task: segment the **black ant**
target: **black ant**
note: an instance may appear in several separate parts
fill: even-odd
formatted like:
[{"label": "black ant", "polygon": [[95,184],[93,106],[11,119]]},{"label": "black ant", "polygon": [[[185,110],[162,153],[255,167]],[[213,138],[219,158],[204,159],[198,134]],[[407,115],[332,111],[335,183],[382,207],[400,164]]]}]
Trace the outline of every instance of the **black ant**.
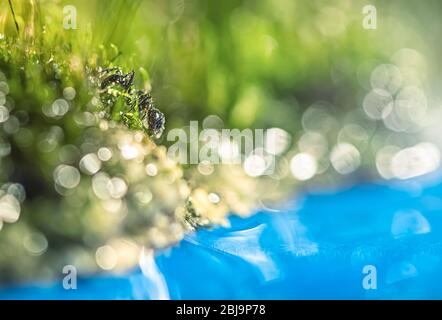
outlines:
[{"label": "black ant", "polygon": [[116,72],[110,75],[109,75],[102,81],[100,87],[103,94],[110,88],[114,88],[115,86],[119,86],[124,90],[124,94],[121,94],[125,97],[126,104],[130,106],[131,112],[135,112],[136,106],[138,107],[138,114],[143,126],[151,136],[159,137],[164,130],[165,120],[164,114],[155,107],[151,95],[145,91],[133,89],[134,71],[124,74],[120,68],[114,67],[101,70],[101,73],[108,74],[111,72]]}]

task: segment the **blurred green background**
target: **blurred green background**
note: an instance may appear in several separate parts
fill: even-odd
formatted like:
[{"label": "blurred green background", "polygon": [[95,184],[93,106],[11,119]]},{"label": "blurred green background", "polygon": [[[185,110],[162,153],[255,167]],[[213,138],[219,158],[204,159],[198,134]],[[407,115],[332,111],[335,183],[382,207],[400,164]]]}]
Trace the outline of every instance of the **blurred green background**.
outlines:
[{"label": "blurred green background", "polygon": [[[47,46],[63,47],[87,60],[97,52],[104,62],[139,72],[135,82],[147,89],[152,89],[152,95],[166,116],[166,130],[187,126],[190,120],[209,120],[220,126],[242,128],[282,128],[290,139],[290,150],[304,152],[302,145],[326,144],[325,149],[314,156],[326,172],[333,147],[341,143],[349,143],[356,147],[362,166],[370,173],[382,171],[379,167],[399,150],[413,146],[423,139],[441,146],[437,120],[440,115],[441,68],[439,62],[442,51],[438,39],[442,24],[439,18],[442,5],[439,1],[426,1],[424,6],[415,1],[295,1],[291,0],[263,1],[239,0],[213,1],[183,0],[153,1],[92,1],[88,0],[60,1],[14,1],[22,30],[45,28],[40,40]],[[367,109],[386,108],[385,98],[395,104],[406,95],[406,108],[394,107],[387,120],[387,113],[377,116],[364,109],[364,99],[380,86],[388,97],[375,95]],[[77,30],[63,30],[63,6],[75,6],[77,17]],[[6,0],[0,0],[3,9],[1,16],[3,33],[15,36],[14,26]],[[376,9],[377,29],[365,29],[363,7],[372,4]],[[380,172],[383,178],[397,175]],[[400,95],[400,90],[405,88],[406,92]],[[167,144],[164,134],[162,142]]]},{"label": "blurred green background", "polygon": [[[136,1],[61,1],[60,5],[73,4],[77,7],[78,30],[70,33],[81,33],[90,29],[95,42],[106,45],[114,43],[123,54],[114,62],[132,69],[143,67],[149,72],[154,89],[153,94],[169,117],[169,128],[186,124],[189,119],[201,119],[210,114],[217,114],[230,125],[240,127],[258,127],[281,126],[295,132],[300,128],[296,120],[309,105],[319,100],[325,100],[333,104],[337,112],[345,112],[357,108],[366,89],[371,70],[378,64],[387,62],[398,49],[409,47],[419,51],[429,61],[437,61],[441,54],[437,39],[441,24],[438,17],[442,4],[438,1],[426,1],[424,7],[415,1],[368,2],[364,1],[297,1],[289,0],[267,1],[196,1],[192,0],[154,1]],[[377,30],[365,30],[362,26],[362,7],[371,3],[377,7]],[[442,70],[433,67],[429,70],[436,75]]]}]

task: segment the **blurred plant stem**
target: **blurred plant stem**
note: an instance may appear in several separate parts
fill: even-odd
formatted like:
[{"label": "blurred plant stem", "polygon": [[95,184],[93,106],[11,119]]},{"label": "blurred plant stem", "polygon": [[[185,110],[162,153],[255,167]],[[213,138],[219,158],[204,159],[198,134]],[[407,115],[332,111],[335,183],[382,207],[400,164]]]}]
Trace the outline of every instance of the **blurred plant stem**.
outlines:
[{"label": "blurred plant stem", "polygon": [[17,32],[18,33],[20,32],[18,24],[16,18],[12,2],[12,0],[8,0],[9,6],[13,17]]},{"label": "blurred plant stem", "polygon": [[[7,0],[10,10],[10,15],[12,18],[13,24],[16,31],[17,37],[22,40],[28,45],[32,43],[39,42],[41,45],[43,30],[43,25],[41,19],[40,9],[40,5],[39,1],[35,0],[23,1],[15,2],[12,0]],[[2,28],[7,29],[7,26],[3,22]],[[3,20],[7,21],[7,17],[3,17]]]}]

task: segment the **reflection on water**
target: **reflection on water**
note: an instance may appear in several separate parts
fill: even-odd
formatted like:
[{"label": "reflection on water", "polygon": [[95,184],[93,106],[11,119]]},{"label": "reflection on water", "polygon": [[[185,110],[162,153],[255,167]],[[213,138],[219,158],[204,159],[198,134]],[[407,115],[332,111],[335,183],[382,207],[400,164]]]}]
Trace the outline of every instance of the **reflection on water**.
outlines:
[{"label": "reflection on water", "polygon": [[266,227],[265,223],[257,225],[257,226],[240,230],[231,231],[220,237],[215,234],[205,231],[206,235],[202,232],[195,236],[187,238],[189,241],[201,246],[208,248],[210,251],[214,250],[237,257],[243,260],[247,263],[256,268],[262,277],[262,282],[268,281],[279,277],[278,269],[269,252],[264,251],[260,243],[259,242]]},{"label": "reflection on water", "polygon": [[392,235],[396,238],[404,236],[418,234],[422,234],[430,232],[430,224],[426,219],[419,211],[413,210],[407,211],[400,211],[394,214],[392,225],[391,228]]},{"label": "reflection on water", "polygon": [[[318,192],[299,196],[285,211],[279,212],[264,211],[245,219],[231,217],[231,227],[202,230],[185,238],[180,244],[159,253],[154,257],[151,252],[143,252],[140,261],[140,269],[125,275],[108,275],[78,280],[78,290],[63,290],[60,283],[4,289],[0,294],[0,298],[77,298],[92,299],[96,298],[175,299],[223,299],[330,298],[374,299],[383,298],[442,298],[442,263],[442,178],[436,174],[432,176],[397,183],[381,184],[361,184],[334,193]],[[376,289],[368,290],[363,288],[364,268],[368,265],[376,267]]]},{"label": "reflection on water", "polygon": [[144,289],[141,293],[144,291],[152,299],[158,300],[162,300],[169,299],[169,294],[165,280],[163,275],[156,265],[155,260],[154,254],[153,250],[143,248],[140,257],[140,261],[139,263],[142,274],[143,274],[142,281],[144,285],[141,287]]}]

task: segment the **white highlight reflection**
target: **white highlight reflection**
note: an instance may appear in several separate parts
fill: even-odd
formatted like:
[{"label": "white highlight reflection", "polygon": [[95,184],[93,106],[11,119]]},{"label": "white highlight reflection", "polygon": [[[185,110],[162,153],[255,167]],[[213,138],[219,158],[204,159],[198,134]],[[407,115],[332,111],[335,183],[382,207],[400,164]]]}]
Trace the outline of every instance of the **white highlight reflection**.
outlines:
[{"label": "white highlight reflection", "polygon": [[153,250],[143,247],[140,254],[139,265],[141,269],[143,274],[148,281],[145,282],[145,288],[147,291],[150,299],[155,300],[166,300],[170,299],[170,297],[166,282],[163,276],[155,262]]}]

